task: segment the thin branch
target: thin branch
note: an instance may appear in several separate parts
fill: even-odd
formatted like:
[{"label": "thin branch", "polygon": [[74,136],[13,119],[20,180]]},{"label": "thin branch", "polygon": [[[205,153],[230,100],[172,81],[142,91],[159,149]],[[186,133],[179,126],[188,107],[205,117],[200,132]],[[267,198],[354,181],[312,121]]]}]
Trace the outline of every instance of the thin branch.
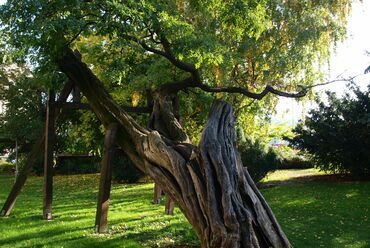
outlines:
[{"label": "thin branch", "polygon": [[354,80],[356,78],[362,75],[363,74],[359,74],[348,78],[338,78],[333,80],[327,81],[323,83],[316,84],[309,86],[305,87],[306,89],[310,89],[315,87],[328,85],[335,82],[350,82]]},{"label": "thin branch", "polygon": [[370,66],[369,66],[365,69],[364,74],[370,73]]},{"label": "thin branch", "polygon": [[249,103],[239,107],[238,108],[234,110],[234,115],[237,116],[238,116],[240,112],[242,109],[250,107],[250,106],[256,102],[256,99],[252,99]]},{"label": "thin branch", "polygon": [[160,50],[152,47],[146,44],[144,40],[133,36],[125,34],[124,34],[120,36],[125,39],[130,40],[142,46],[145,50],[161,56],[169,60],[172,64],[180,69],[185,71],[191,73],[194,80],[198,81],[199,80],[200,82],[200,76],[199,72],[193,64],[182,61],[176,58],[176,57],[172,52],[171,47],[170,49],[170,44],[167,39],[162,36],[161,35],[160,42],[162,45],[164,50]]},{"label": "thin branch", "polygon": [[73,36],[71,40],[66,43],[66,47],[69,47],[70,44],[78,38],[83,31],[85,31],[86,28],[90,25],[92,25],[96,23],[94,22],[90,21],[92,22],[87,22],[79,31],[78,33]]}]

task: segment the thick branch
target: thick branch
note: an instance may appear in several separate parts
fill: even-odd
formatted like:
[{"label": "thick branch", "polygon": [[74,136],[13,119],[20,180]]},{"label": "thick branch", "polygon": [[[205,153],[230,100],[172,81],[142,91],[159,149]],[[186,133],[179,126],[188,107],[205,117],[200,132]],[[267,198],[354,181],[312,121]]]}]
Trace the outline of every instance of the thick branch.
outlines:
[{"label": "thick branch", "polygon": [[348,82],[353,80],[356,76],[347,79],[343,78],[337,79],[325,82],[304,87],[298,92],[287,92],[277,89],[271,85],[267,85],[261,92],[257,93],[249,91],[247,88],[239,87],[213,87],[205,84],[190,77],[178,82],[173,83],[169,83],[162,86],[163,91],[168,92],[174,93],[182,90],[185,91],[189,88],[199,88],[206,92],[219,93],[223,92],[228,93],[234,93],[241,94],[253,99],[260,100],[270,93],[276,95],[289,98],[300,98],[306,96],[309,90],[315,87],[324,86],[336,82]]},{"label": "thick branch", "polygon": [[213,92],[217,93],[221,92],[232,93],[237,93],[242,94],[250,98],[260,100],[265,97],[268,93],[271,93],[280,96],[292,98],[299,98],[304,96],[308,93],[306,88],[296,93],[291,93],[278,90],[273,87],[269,85],[267,85],[263,91],[259,93],[256,93],[252,92],[245,88],[239,87],[212,87],[204,84],[200,84],[196,87],[198,87],[207,92]]},{"label": "thick branch", "polygon": [[162,36],[160,41],[162,45],[164,50],[163,51],[152,47],[146,44],[144,40],[138,38],[130,35],[122,35],[122,37],[128,40],[134,41],[136,43],[142,46],[145,50],[161,56],[164,57],[169,60],[172,64],[178,68],[187,72],[191,73],[194,80],[196,81],[200,81],[200,76],[199,72],[193,64],[182,61],[177,58],[176,57],[173,53],[170,47],[170,44],[166,38]]}]

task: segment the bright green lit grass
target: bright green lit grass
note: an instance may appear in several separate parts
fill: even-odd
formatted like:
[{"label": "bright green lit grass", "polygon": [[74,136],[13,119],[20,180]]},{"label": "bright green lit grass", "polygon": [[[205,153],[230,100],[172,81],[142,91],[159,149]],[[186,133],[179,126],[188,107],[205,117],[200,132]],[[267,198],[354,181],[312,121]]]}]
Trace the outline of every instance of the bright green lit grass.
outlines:
[{"label": "bright green lit grass", "polygon": [[261,190],[278,219],[280,224],[294,246],[295,247],[329,247],[338,248],[342,247],[361,248],[370,247],[370,182],[355,183],[313,182],[306,182],[275,187]]},{"label": "bright green lit grass", "polygon": [[[197,240],[194,232],[180,211],[176,207],[174,216],[164,215],[164,206],[151,204],[153,184],[142,184],[130,185],[116,184],[112,186],[109,218],[110,234],[98,235],[94,233],[95,209],[96,210],[98,175],[86,175],[82,176],[56,176],[54,180],[54,194],[53,209],[55,220],[48,222],[41,219],[42,207],[42,177],[30,177],[21,194],[10,217],[0,219],[0,247],[149,247],[177,243],[197,244]],[[9,191],[14,179],[8,176],[0,176],[0,202],[3,203]]]},{"label": "bright green lit grass", "polygon": [[[96,204],[98,179],[98,175],[88,175],[84,176],[55,176],[54,191],[54,221],[46,222],[41,219],[42,203],[42,178],[32,176],[27,183],[17,202],[11,217],[0,219],[0,247],[162,247],[170,245],[194,245],[198,243],[196,237],[189,224],[176,207],[174,216],[163,215],[164,207],[151,204],[153,184],[146,184],[126,185],[114,184],[112,188],[111,203],[109,215],[110,234],[102,235],[96,235],[93,228]],[[310,181],[263,189],[262,192],[271,206],[284,230],[292,243],[296,247],[329,247],[336,248],[347,247],[360,248],[370,247],[370,223],[369,219],[370,197],[370,182],[353,183],[315,182]],[[3,204],[13,182],[13,177],[0,175],[0,204]]]},{"label": "bright green lit grass", "polygon": [[326,173],[318,170],[318,169],[311,168],[309,169],[300,169],[278,170],[274,172],[269,174],[263,179],[262,178],[262,182],[275,182],[288,180],[295,179],[302,177],[312,176],[317,175],[322,175]]}]

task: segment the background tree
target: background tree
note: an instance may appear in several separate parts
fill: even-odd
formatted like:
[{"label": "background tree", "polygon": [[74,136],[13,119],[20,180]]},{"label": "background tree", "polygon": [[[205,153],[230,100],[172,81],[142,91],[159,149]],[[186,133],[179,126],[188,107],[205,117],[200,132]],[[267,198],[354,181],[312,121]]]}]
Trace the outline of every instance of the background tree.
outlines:
[{"label": "background tree", "polygon": [[316,101],[318,107],[310,111],[304,123],[300,123],[294,130],[296,136],[290,140],[293,146],[297,148],[308,152],[316,163],[317,167],[326,171],[337,172],[349,172],[357,176],[369,175],[370,171],[370,153],[369,155],[370,144],[370,85],[367,91],[362,92],[357,86],[349,85],[351,91],[346,93],[343,97],[338,97],[335,93],[327,92],[327,103],[317,97]]},{"label": "background tree", "polygon": [[[20,156],[28,153],[31,148],[31,146],[39,136],[43,128],[45,114],[44,93],[42,88],[33,80],[31,72],[25,67],[18,67],[13,64],[2,65],[0,69],[2,76],[0,88],[0,100],[4,111],[0,115],[0,135],[1,139],[0,146],[2,152],[7,152],[12,151],[15,147],[16,140],[20,149],[18,151]],[[11,152],[11,158],[14,158],[13,154]]]},{"label": "background tree", "polygon": [[[123,2],[111,1],[11,1],[2,8],[3,32],[11,34],[7,42],[29,57],[41,75],[47,74],[57,84],[61,79],[60,71],[80,87],[97,116],[106,128],[113,123],[120,123],[118,143],[138,168],[144,171],[157,181],[161,186],[177,203],[197,233],[202,247],[291,247],[267,204],[242,165],[235,143],[234,119],[231,106],[222,101],[215,101],[211,108],[208,122],[202,121],[205,127],[198,146],[192,144],[189,137],[182,127],[181,122],[191,119],[190,111],[196,111],[200,114],[207,112],[214,95],[238,105],[244,98],[231,96],[225,93],[238,93],[248,98],[260,100],[270,93],[288,97],[300,97],[305,95],[316,77],[315,62],[327,58],[330,45],[343,35],[350,2],[345,0],[308,2],[296,1],[259,1],[251,0],[226,2],[220,0],[204,1],[128,1]],[[149,129],[144,128],[124,111],[114,100],[142,105],[147,91],[153,100]],[[193,108],[186,112],[181,105],[190,98]],[[117,84],[126,98],[119,98],[112,89]],[[95,40],[93,44],[80,44],[84,39]],[[71,48],[81,50],[73,53]],[[202,116],[194,118],[202,120]]]}]

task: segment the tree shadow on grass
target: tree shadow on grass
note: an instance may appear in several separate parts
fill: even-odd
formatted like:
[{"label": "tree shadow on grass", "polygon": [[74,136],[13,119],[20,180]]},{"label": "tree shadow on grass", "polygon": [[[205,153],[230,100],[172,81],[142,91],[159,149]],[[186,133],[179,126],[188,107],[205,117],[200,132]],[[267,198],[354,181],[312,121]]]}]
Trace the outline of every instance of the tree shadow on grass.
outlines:
[{"label": "tree shadow on grass", "polygon": [[[142,227],[135,225],[135,220],[126,219],[126,221],[118,220],[118,223],[125,223],[125,228],[119,229],[115,228],[111,228],[109,234],[95,234],[93,226],[86,223],[86,219],[80,218],[75,221],[80,221],[81,227],[61,226],[55,221],[47,222],[38,218],[38,216],[31,216],[27,218],[18,219],[22,224],[18,226],[19,231],[1,239],[0,243],[0,247],[62,247],[152,247],[157,247],[157,243],[164,247],[178,245],[189,245],[189,235],[193,245],[196,241],[191,230],[186,228],[180,223],[168,225],[165,223],[161,228],[157,228],[145,230]],[[144,224],[149,227],[155,226],[159,223],[156,221],[152,221]]]},{"label": "tree shadow on grass", "polygon": [[345,247],[370,247],[370,236],[367,234],[370,229],[370,222],[368,216],[370,212],[368,204],[370,201],[370,183],[366,182],[334,181],[327,180],[327,177],[318,177],[323,180],[312,180],[308,183],[300,181],[294,184],[284,185],[275,185],[276,187],[261,190],[264,196],[273,210],[283,229],[292,243],[294,247],[330,247],[334,248]]},{"label": "tree shadow on grass", "polygon": [[[12,215],[8,218],[0,219],[0,227],[2,234],[0,241],[0,247],[103,247],[155,247],[157,243],[166,244],[167,239],[176,241],[170,245],[185,244],[197,244],[197,240],[190,226],[179,211],[175,211],[175,216],[164,215],[164,205],[152,205],[151,201],[153,185],[149,184],[121,185],[113,184],[112,189],[109,216],[110,233],[102,235],[95,234],[94,226],[97,196],[97,185],[96,176],[91,178],[86,177],[80,184],[77,176],[63,178],[59,177],[55,180],[54,189],[53,214],[54,220],[48,223],[42,219],[42,179],[31,177],[20,195]],[[9,192],[13,178],[7,178],[6,188],[3,192]]]}]

